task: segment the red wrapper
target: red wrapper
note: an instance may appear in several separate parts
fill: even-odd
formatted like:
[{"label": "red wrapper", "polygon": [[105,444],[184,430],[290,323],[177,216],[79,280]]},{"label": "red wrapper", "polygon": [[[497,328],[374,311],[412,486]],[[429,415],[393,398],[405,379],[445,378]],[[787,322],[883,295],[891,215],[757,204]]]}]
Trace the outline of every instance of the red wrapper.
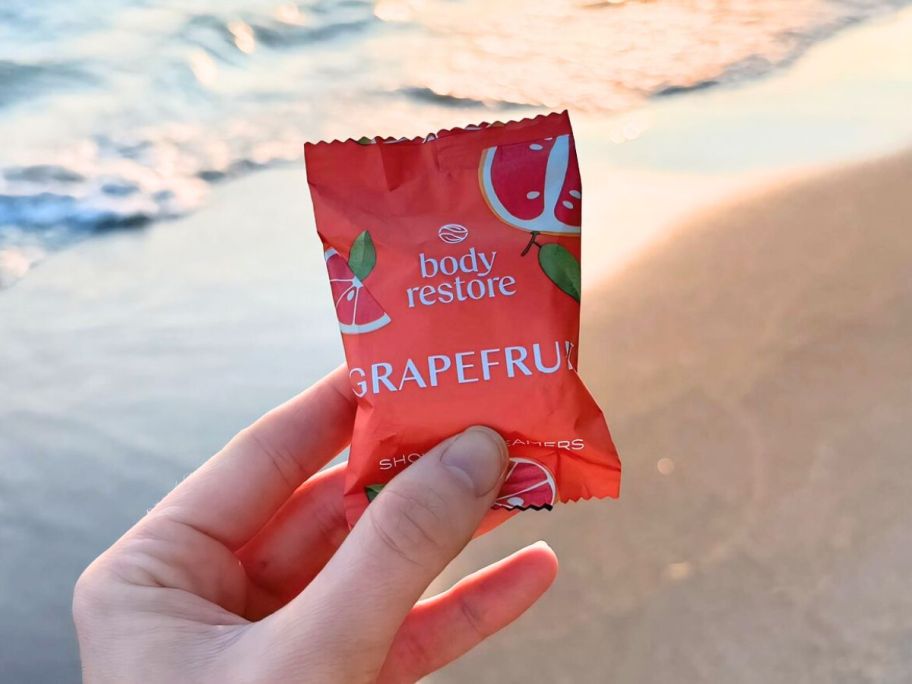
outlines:
[{"label": "red wrapper", "polygon": [[482,124],[411,139],[366,139],[305,145],[307,173],[353,390],[358,401],[345,493],[346,516],[352,525],[384,484],[441,440],[474,424],[489,425],[505,438],[511,458],[507,479],[494,507],[501,509],[550,509],[555,503],[618,495],[621,466],[602,413],[577,373],[580,288],[581,185],[574,140],[566,111],[510,123]]}]

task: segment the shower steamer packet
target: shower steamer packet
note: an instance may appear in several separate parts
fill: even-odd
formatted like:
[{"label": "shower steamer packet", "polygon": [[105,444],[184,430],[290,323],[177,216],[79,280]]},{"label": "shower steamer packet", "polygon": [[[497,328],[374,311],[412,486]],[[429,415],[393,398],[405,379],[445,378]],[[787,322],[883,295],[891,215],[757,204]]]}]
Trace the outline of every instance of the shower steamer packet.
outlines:
[{"label": "shower steamer packet", "polygon": [[604,417],[577,373],[580,300],[581,183],[573,135],[566,111],[510,123],[481,124],[410,139],[366,139],[305,144],[307,174],[357,410],[345,489],[345,510],[351,525],[392,478],[441,440],[474,424],[488,425],[504,436],[510,455],[507,478],[493,509],[550,509],[555,503],[618,495],[621,466]]}]

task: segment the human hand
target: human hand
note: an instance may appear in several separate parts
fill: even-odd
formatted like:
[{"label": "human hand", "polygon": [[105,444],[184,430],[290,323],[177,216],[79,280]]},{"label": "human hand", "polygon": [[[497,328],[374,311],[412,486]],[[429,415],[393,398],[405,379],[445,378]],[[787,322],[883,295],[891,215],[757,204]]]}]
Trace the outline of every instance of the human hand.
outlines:
[{"label": "human hand", "polygon": [[178,486],[84,572],[75,586],[74,615],[86,682],[324,682],[413,681],[447,664],[514,620],[539,598],[555,578],[557,563],[553,551],[540,542],[468,577],[437,597],[418,601],[431,582],[469,541],[497,494],[505,472],[506,447],[496,432],[474,427],[439,444],[388,484],[349,534],[342,507],[344,465],[316,472],[350,441],[355,409],[346,374],[342,368],[241,432],[220,452]]}]

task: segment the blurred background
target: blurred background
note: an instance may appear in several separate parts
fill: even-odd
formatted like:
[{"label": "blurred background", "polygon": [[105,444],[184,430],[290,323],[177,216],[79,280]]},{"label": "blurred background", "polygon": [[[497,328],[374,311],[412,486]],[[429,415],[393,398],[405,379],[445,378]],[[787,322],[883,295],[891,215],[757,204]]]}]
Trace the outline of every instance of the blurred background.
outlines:
[{"label": "blurred background", "polygon": [[912,422],[912,5],[904,0],[195,0],[3,0],[0,17],[0,670],[9,682],[76,682],[80,676],[69,607],[72,585],[81,570],[176,483],[251,420],[341,363],[342,353],[301,162],[303,140],[380,134],[414,136],[445,127],[527,116],[561,107],[571,110],[585,187],[582,373],[607,414],[626,468],[623,498],[527,513],[470,546],[439,581],[442,586],[526,542],[545,537],[562,557],[561,577],[544,601],[506,632],[431,679],[438,682],[603,681],[634,682],[906,682],[912,679],[912,454],[905,431]]}]

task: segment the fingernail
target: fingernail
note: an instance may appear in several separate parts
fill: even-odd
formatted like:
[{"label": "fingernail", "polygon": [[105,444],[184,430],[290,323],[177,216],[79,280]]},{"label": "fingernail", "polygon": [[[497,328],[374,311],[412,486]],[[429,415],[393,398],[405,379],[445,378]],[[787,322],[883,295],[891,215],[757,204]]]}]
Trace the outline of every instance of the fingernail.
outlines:
[{"label": "fingernail", "polygon": [[506,446],[500,435],[488,428],[474,427],[468,429],[456,437],[446,448],[440,462],[466,480],[476,496],[480,497],[488,493],[499,484],[506,465]]}]

